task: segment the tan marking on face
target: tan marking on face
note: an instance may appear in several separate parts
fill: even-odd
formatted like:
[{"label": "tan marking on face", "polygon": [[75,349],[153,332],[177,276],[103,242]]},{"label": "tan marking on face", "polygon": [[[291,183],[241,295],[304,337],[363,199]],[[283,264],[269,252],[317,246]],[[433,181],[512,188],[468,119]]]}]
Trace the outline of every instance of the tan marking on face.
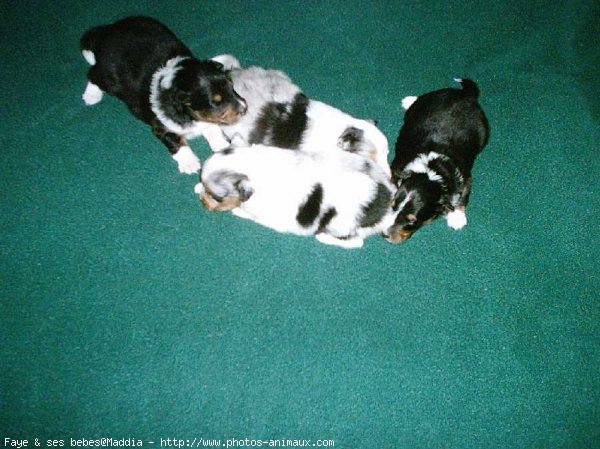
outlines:
[{"label": "tan marking on face", "polygon": [[221,201],[217,201],[209,192],[204,192],[201,197],[201,201],[208,210],[215,211],[222,211],[231,210],[237,208],[241,203],[241,199],[237,196],[230,196],[226,197]]},{"label": "tan marking on face", "polygon": [[415,231],[409,231],[401,228],[397,228],[399,229],[394,230],[387,238],[388,241],[392,243],[400,243],[410,238],[414,232]]},{"label": "tan marking on face", "polygon": [[212,98],[213,102],[218,103],[220,103],[222,100],[222,96],[220,94],[216,93],[217,94],[214,94]]},{"label": "tan marking on face", "polygon": [[209,112],[205,113],[201,111],[196,111],[192,110],[191,112],[195,120],[218,124],[225,125],[233,124],[239,120],[243,114],[239,111],[236,110],[234,106],[229,106],[226,110],[222,112],[217,114]]}]

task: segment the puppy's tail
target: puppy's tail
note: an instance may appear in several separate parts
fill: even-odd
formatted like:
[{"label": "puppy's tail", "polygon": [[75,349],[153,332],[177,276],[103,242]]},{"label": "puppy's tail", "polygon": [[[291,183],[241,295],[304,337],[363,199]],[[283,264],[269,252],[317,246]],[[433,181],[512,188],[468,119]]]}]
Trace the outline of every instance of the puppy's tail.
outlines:
[{"label": "puppy's tail", "polygon": [[241,69],[241,65],[239,61],[235,56],[228,54],[223,54],[211,58],[211,60],[221,63],[224,67],[225,70]]},{"label": "puppy's tail", "polygon": [[462,85],[462,91],[464,95],[469,97],[478,98],[480,92],[478,87],[476,83],[470,79],[464,78],[455,78],[454,80]]}]

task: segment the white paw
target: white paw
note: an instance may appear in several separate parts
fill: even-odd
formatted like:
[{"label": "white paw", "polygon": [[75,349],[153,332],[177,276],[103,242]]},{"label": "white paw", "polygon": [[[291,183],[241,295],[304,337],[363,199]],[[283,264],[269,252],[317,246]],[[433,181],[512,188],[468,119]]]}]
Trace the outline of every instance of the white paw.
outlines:
[{"label": "white paw", "polygon": [[236,69],[241,68],[241,64],[240,64],[239,60],[232,55],[226,54],[222,54],[224,55],[219,55],[212,58],[210,59],[217,62],[218,62],[222,64],[226,70]]},{"label": "white paw", "polygon": [[456,230],[462,229],[467,223],[467,218],[464,210],[457,209],[448,213],[446,216],[448,226]]},{"label": "white paw", "polygon": [[197,183],[194,188],[194,192],[199,196],[204,194],[205,193],[205,189],[203,184],[201,183]]},{"label": "white paw", "polygon": [[192,174],[196,173],[200,170],[201,166],[200,160],[197,157],[193,152],[191,148],[187,146],[184,146],[179,148],[178,152],[172,156],[178,164],[179,173]]},{"label": "white paw", "polygon": [[231,146],[220,127],[217,125],[207,123],[202,132],[202,136],[203,135],[212,151],[215,152],[221,151]]},{"label": "white paw", "polygon": [[92,66],[96,64],[96,61],[94,53],[90,50],[82,50],[82,54],[86,61]]},{"label": "white paw", "polygon": [[247,219],[251,220],[254,218],[249,213],[242,209],[238,207],[231,210],[232,214],[238,217],[243,219]]},{"label": "white paw", "polygon": [[364,242],[362,238],[344,239],[339,239],[328,234],[320,233],[315,236],[318,241],[324,244],[337,246],[348,249],[361,248]]},{"label": "white paw", "polygon": [[89,81],[82,96],[84,103],[90,106],[96,104],[102,100],[103,94],[102,90],[94,84]]},{"label": "white paw", "polygon": [[402,107],[406,110],[408,110],[411,105],[416,101],[418,97],[416,96],[406,96],[408,97],[404,97],[401,102],[402,103]]}]

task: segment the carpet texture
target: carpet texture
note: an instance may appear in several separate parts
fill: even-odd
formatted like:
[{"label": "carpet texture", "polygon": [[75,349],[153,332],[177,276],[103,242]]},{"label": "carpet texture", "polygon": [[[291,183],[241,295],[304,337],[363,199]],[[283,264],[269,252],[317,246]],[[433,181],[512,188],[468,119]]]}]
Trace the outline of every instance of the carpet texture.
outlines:
[{"label": "carpet texture", "polygon": [[[0,227],[0,437],[43,442],[58,439],[138,438],[147,447],[160,447],[160,438],[242,440],[331,440],[341,449],[424,448],[600,448],[599,180],[600,176],[600,5],[597,1],[260,2],[0,1],[1,102]],[[457,233],[438,220],[399,247],[375,236],[360,250],[348,251],[319,244],[313,239],[279,234],[228,214],[207,213],[192,192],[197,177],[177,174],[175,163],[145,125],[137,121],[111,96],[91,108],[81,102],[88,66],[79,51],[79,36],[88,28],[133,14],[152,15],[167,24],[200,58],[232,52],[245,64],[283,69],[308,95],[360,117],[376,119],[393,147],[403,116],[400,98],[454,85],[452,78],[463,75],[477,81],[492,130],[491,139],[475,166],[468,226]],[[191,144],[203,159],[210,153],[205,141],[198,139]]]}]

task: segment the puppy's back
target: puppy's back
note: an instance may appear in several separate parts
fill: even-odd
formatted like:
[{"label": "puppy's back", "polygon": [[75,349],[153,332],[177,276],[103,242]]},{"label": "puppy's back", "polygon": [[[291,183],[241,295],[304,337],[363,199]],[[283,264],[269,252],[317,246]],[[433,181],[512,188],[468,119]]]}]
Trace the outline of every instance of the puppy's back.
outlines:
[{"label": "puppy's back", "polygon": [[177,55],[192,56],[191,52],[175,35],[169,28],[157,20],[150,17],[140,16],[132,16],[118,21],[112,24],[94,27],[85,32],[80,40],[81,50],[87,50],[93,52],[97,61],[101,62],[109,60],[113,63],[117,63],[125,57],[130,65],[152,65],[151,70],[165,61]]},{"label": "puppy's back", "polygon": [[448,88],[435,91],[419,96],[405,113],[404,122],[396,143],[396,155],[392,166],[394,172],[399,171],[418,154],[432,151],[450,156],[464,164],[464,168],[467,173],[475,158],[486,145],[489,137],[489,126],[487,118],[478,102],[479,88],[474,81],[468,79],[456,80],[461,83],[463,89]]}]

